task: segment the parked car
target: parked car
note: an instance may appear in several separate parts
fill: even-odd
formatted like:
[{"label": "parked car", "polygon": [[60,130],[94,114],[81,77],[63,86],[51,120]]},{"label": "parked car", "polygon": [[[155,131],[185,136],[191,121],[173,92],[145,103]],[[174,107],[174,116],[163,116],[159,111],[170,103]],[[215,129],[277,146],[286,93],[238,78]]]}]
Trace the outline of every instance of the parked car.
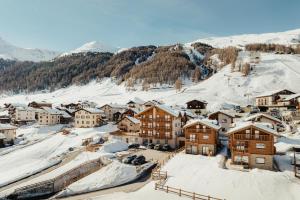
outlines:
[{"label": "parked car", "polygon": [[157,144],[154,146],[154,150],[161,150],[162,146],[161,144]]},{"label": "parked car", "polygon": [[146,161],[144,156],[141,155],[137,157],[131,162],[133,165],[140,165],[145,163]]},{"label": "parked car", "polygon": [[148,149],[154,149],[154,145],[155,146],[153,143],[149,143],[147,146]]},{"label": "parked car", "polygon": [[126,164],[130,164],[137,156],[138,155],[131,155],[127,157],[122,160],[122,162]]},{"label": "parked car", "polygon": [[259,113],[260,112],[259,108],[255,107],[250,111],[250,115],[251,114]]},{"label": "parked car", "polygon": [[135,148],[135,149],[140,147],[140,144],[133,143],[135,144],[131,144],[127,147],[130,149]]},{"label": "parked car", "polygon": [[161,150],[166,151],[170,151],[171,149],[170,145],[169,144],[165,144],[163,145]]}]

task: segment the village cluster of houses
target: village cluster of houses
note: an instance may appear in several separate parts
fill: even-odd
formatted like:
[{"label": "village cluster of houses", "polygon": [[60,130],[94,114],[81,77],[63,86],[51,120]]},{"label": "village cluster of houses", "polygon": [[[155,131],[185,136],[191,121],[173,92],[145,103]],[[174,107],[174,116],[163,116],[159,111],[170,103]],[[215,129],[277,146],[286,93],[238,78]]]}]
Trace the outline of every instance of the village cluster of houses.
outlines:
[{"label": "village cluster of houses", "polygon": [[109,122],[116,123],[119,131],[112,133],[113,137],[120,139],[128,143],[134,143],[146,145],[153,144],[169,145],[171,149],[185,148],[186,153],[214,156],[221,145],[221,141],[225,138],[228,143],[228,148],[231,155],[232,164],[242,165],[251,168],[273,169],[273,157],[276,152],[274,143],[279,135],[278,132],[282,126],[282,120],[270,115],[270,111],[274,109],[285,110],[296,110],[300,111],[300,94],[296,94],[288,90],[279,90],[281,91],[270,92],[256,97],[256,106],[263,112],[253,113],[252,115],[234,110],[221,110],[209,113],[206,108],[208,102],[196,99],[186,102],[186,106],[169,106],[159,101],[154,100],[146,102],[138,98],[134,98],[125,105],[113,104],[106,104],[100,107],[91,102],[82,102],[67,104],[63,104],[57,107],[53,108],[52,104],[45,102],[32,102],[27,105],[15,104],[5,104],[5,108],[0,113],[0,145],[6,143],[13,143],[18,125],[35,122],[42,125],[67,124],[71,124],[77,128],[87,128],[100,126]]}]

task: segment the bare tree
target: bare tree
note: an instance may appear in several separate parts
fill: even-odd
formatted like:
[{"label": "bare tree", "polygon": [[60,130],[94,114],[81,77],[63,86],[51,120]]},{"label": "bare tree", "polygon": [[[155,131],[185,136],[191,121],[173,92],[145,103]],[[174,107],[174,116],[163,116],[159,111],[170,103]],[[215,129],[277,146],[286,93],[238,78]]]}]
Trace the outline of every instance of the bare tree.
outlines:
[{"label": "bare tree", "polygon": [[180,78],[178,78],[175,83],[175,87],[176,91],[180,91],[182,88],[182,82]]},{"label": "bare tree", "polygon": [[243,72],[245,76],[249,75],[250,71],[250,64],[248,63],[244,63],[243,66]]},{"label": "bare tree", "polygon": [[200,81],[201,77],[201,72],[199,67],[196,67],[196,68],[193,73],[192,78],[193,82],[197,83],[198,82]]},{"label": "bare tree", "polygon": [[150,87],[150,86],[147,80],[146,79],[143,81],[142,88],[143,91],[148,91]]}]

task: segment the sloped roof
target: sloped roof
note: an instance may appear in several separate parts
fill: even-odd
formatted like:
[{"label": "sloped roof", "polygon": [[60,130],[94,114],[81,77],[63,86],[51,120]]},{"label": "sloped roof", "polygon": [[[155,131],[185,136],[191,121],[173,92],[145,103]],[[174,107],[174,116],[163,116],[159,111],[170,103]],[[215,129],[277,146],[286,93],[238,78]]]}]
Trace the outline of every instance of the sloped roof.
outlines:
[{"label": "sloped roof", "polygon": [[288,101],[293,99],[296,98],[300,97],[300,93],[295,93],[297,94],[290,95],[284,98],[283,101]]},{"label": "sloped roof", "polygon": [[247,121],[248,122],[243,122],[237,123],[235,127],[228,130],[227,133],[228,135],[243,129],[247,129],[245,128],[252,126],[265,131],[274,135],[278,136],[277,130],[276,132],[274,129],[269,128],[266,124],[267,123],[262,123]]},{"label": "sloped roof", "polygon": [[208,117],[210,117],[212,115],[219,113],[221,113],[230,117],[235,118],[236,117],[235,114],[231,113],[227,111],[221,110],[217,111],[216,111],[209,114]]},{"label": "sloped roof", "polygon": [[261,95],[259,95],[255,97],[260,97],[271,96],[272,95],[280,92],[286,90],[292,92],[293,93],[295,93],[287,89],[279,89],[277,90],[269,91],[259,94]]},{"label": "sloped roof", "polygon": [[245,118],[244,121],[251,121],[257,118],[261,117],[265,117],[271,120],[281,123],[282,121],[270,115],[263,113],[258,113],[256,114],[255,114]]},{"label": "sloped roof", "polygon": [[147,108],[142,111],[136,114],[139,115],[142,113],[144,113],[144,112],[154,108],[154,107],[158,107],[157,108],[162,110],[176,117],[178,117],[180,112],[180,111],[177,110],[173,108],[163,104],[156,104],[152,106],[148,108]]},{"label": "sloped roof", "polygon": [[42,107],[43,110],[53,115],[62,115],[61,111],[57,109],[53,108],[46,107]]},{"label": "sloped roof", "polygon": [[133,102],[139,104],[144,104],[145,102],[145,101],[137,97],[136,97],[132,100],[130,100],[127,104],[131,102]]},{"label": "sloped roof", "polygon": [[96,114],[100,114],[104,113],[104,111],[96,108],[82,108],[78,110],[84,110],[90,113]]},{"label": "sloped roof", "polygon": [[194,101],[198,101],[205,104],[208,104],[208,102],[204,100],[193,99],[188,101],[187,100],[186,104],[191,102]]},{"label": "sloped roof", "polygon": [[13,129],[17,129],[17,127],[15,126],[13,126],[9,124],[0,124],[0,130],[6,130]]},{"label": "sloped roof", "polygon": [[194,125],[199,123],[203,125],[207,126],[214,129],[218,130],[222,127],[216,124],[217,122],[214,120],[210,120],[206,118],[203,119],[195,119],[189,120],[185,126],[182,128],[186,128]]},{"label": "sloped roof", "polygon": [[127,119],[136,124],[139,124],[140,122],[141,121],[133,117],[127,116],[126,117]]}]

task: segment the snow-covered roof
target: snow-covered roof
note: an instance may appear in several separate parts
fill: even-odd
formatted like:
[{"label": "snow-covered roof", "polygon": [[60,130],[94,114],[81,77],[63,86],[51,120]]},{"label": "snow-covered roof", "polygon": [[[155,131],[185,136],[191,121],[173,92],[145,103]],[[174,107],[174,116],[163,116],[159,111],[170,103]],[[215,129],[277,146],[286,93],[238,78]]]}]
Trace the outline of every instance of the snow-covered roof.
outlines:
[{"label": "snow-covered roof", "polygon": [[71,118],[73,117],[66,112],[67,111],[59,110],[62,115],[63,118]]},{"label": "snow-covered roof", "polygon": [[193,101],[197,101],[201,102],[205,104],[209,103],[208,102],[204,100],[192,99],[190,100],[189,100],[185,103],[189,103]]},{"label": "snow-covered roof", "polygon": [[297,94],[290,95],[284,98],[283,101],[288,101],[293,99],[296,98],[300,97],[300,93],[295,93]]},{"label": "snow-covered roof", "polygon": [[0,116],[8,116],[9,115],[8,110],[2,110],[4,111],[0,111]]},{"label": "snow-covered roof", "polygon": [[234,118],[237,116],[235,114],[228,111],[220,110],[213,112],[208,115],[210,117],[212,115],[219,113],[221,113],[230,117]]},{"label": "snow-covered roof", "polygon": [[287,90],[291,92],[293,92],[287,89],[279,89],[277,90],[269,91],[259,94],[261,95],[255,96],[257,97],[261,97],[270,96],[285,90]]},{"label": "snow-covered roof", "polygon": [[13,126],[9,124],[0,124],[0,130],[4,130],[13,129],[17,129],[17,127],[15,126]]},{"label": "snow-covered roof", "polygon": [[100,107],[101,108],[105,106],[109,106],[113,108],[120,109],[127,109],[127,106],[125,105],[114,103],[109,103],[111,104],[106,104]]},{"label": "snow-covered roof", "polygon": [[141,121],[133,117],[127,116],[125,117],[130,120],[132,122],[136,124],[139,124],[140,122]]},{"label": "snow-covered roof", "polygon": [[158,105],[154,105],[157,107],[172,115],[176,117],[178,117],[180,112],[177,110],[171,107],[164,104],[156,104]]},{"label": "snow-covered roof", "polygon": [[144,104],[145,102],[145,101],[137,97],[133,98],[135,99],[129,101],[127,104],[132,102],[135,103],[140,104]]},{"label": "snow-covered roof", "polygon": [[255,114],[245,118],[244,121],[250,121],[255,120],[255,119],[260,117],[264,117],[277,122],[281,123],[281,120],[278,119],[270,115],[263,113],[258,113],[256,114]]},{"label": "snow-covered roof", "polygon": [[61,111],[57,109],[53,108],[46,107],[42,107],[42,111],[43,110],[52,115],[62,115]]},{"label": "snow-covered roof", "polygon": [[24,106],[25,107],[21,106],[16,107],[17,110],[22,111],[37,111],[38,109],[32,107]]},{"label": "snow-covered roof", "polygon": [[221,128],[222,127],[216,124],[218,123],[214,120],[210,120],[206,118],[202,119],[195,119],[189,120],[183,128],[186,128],[199,123],[209,127],[217,130]]},{"label": "snow-covered roof", "polygon": [[0,139],[6,139],[6,136],[2,133],[0,133]]},{"label": "snow-covered roof", "polygon": [[235,124],[236,126],[232,128],[227,131],[227,134],[230,134],[246,128],[252,126],[256,127],[257,128],[265,131],[274,135],[278,135],[277,131],[276,131],[273,129],[269,127],[267,123],[261,123],[248,121],[246,122],[240,122]]},{"label": "snow-covered roof", "polygon": [[104,111],[96,108],[82,108],[82,110],[84,110],[90,113],[96,114],[100,114],[104,113]]}]

